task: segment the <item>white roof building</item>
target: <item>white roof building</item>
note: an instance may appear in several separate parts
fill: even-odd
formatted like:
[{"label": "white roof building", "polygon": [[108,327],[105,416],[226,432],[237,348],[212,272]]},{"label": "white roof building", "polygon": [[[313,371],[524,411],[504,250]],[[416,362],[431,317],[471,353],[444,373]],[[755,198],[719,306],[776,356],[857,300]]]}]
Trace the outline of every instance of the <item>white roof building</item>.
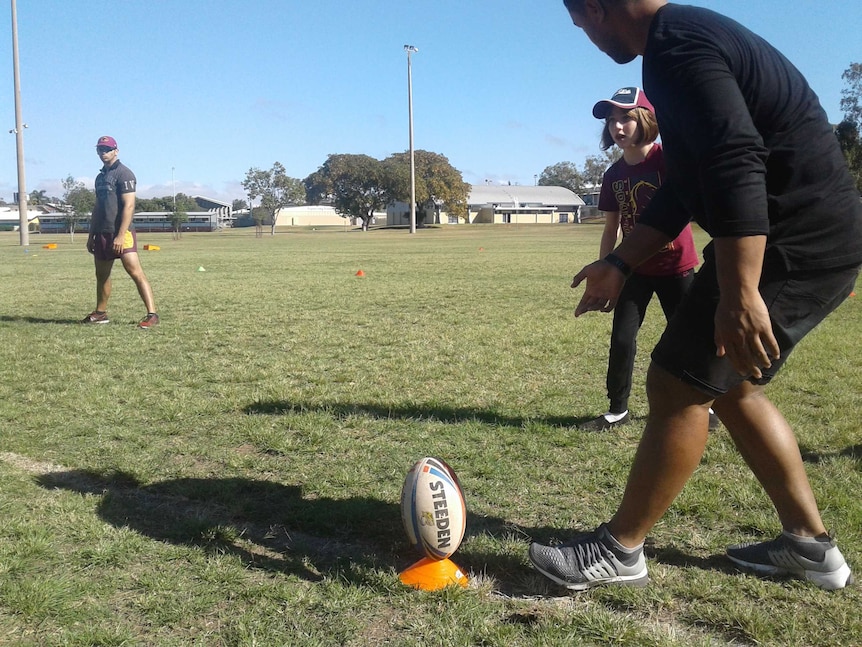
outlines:
[{"label": "white roof building", "polygon": [[[558,186],[503,185],[489,184],[471,185],[468,197],[468,214],[467,219],[441,212],[439,216],[439,222],[434,222],[438,215],[430,211],[424,215],[425,224],[501,223],[546,224],[580,222],[581,208],[586,204],[579,196],[567,188]],[[396,203],[388,208],[388,225],[409,225],[409,206],[404,203]]]}]

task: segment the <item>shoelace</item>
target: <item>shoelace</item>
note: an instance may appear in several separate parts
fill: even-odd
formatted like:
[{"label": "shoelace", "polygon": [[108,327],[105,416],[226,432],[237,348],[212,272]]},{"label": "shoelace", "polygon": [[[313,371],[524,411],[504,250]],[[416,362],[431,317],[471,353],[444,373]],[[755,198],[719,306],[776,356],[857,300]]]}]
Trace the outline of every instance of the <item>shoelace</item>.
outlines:
[{"label": "shoelace", "polygon": [[568,546],[574,551],[577,564],[579,569],[588,569],[604,559],[610,551],[597,539],[587,541],[575,542]]}]

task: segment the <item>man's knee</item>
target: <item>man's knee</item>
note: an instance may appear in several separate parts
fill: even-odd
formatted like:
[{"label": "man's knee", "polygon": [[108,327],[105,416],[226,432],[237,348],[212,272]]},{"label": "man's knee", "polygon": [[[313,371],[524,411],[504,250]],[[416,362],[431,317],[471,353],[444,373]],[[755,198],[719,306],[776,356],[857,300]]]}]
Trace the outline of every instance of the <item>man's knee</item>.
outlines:
[{"label": "man's knee", "polygon": [[752,382],[744,381],[729,390],[714,401],[713,408],[720,416],[726,416],[750,403],[762,402],[766,397],[764,386],[751,383]]},{"label": "man's knee", "polygon": [[676,377],[659,366],[655,362],[651,362],[647,374],[646,389],[651,411],[657,411],[680,410],[689,406],[708,406],[712,400],[711,396],[704,393],[693,386]]},{"label": "man's knee", "polygon": [[122,256],[122,261],[124,269],[130,277],[136,280],[144,278],[144,274],[138,255],[135,253],[127,253]]}]

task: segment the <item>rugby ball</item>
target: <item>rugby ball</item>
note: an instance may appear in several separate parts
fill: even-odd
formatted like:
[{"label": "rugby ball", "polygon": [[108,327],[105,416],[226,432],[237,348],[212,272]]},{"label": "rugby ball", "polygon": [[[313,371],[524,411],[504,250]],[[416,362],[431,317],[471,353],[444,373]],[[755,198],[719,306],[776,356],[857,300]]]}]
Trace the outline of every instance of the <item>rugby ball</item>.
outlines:
[{"label": "rugby ball", "polygon": [[447,559],[457,550],[464,536],[466,525],[466,507],[462,490],[456,475],[446,462],[438,458],[425,457],[415,463],[410,469],[403,484],[400,501],[402,521],[409,541],[423,552],[425,556],[433,560]]}]

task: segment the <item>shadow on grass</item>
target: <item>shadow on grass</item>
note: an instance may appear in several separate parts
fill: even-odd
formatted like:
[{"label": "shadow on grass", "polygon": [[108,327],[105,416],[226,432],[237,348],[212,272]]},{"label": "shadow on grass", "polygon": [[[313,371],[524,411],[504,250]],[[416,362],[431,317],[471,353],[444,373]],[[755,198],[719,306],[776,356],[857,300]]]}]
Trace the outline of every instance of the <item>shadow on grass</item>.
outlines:
[{"label": "shadow on grass", "polygon": [[[303,498],[301,487],[244,478],[193,478],[173,479],[142,486],[133,475],[119,471],[72,470],[44,473],[35,478],[40,487],[101,496],[96,510],[101,519],[118,528],[128,528],[150,538],[174,544],[192,546],[212,554],[233,554],[247,567],[293,575],[312,582],[333,576],[349,583],[380,587],[378,571],[401,570],[421,557],[405,540],[398,505],[370,498],[354,497],[341,500],[325,498]],[[567,530],[551,527],[523,528],[499,518],[468,513],[467,537],[489,537],[494,543],[523,541],[523,549],[513,553],[502,553],[499,546],[482,550],[482,540],[464,545],[452,558],[463,570],[492,578],[497,592],[511,597],[556,594],[562,591],[534,571],[526,557],[528,542],[567,539],[582,529]],[[702,558],[686,555],[673,548],[656,549],[648,543],[646,555],[658,561],[677,566],[736,572],[721,555]]]},{"label": "shadow on grass", "polygon": [[0,315],[0,322],[19,323],[46,324],[80,324],[81,319],[50,319],[28,316],[20,316]]},{"label": "shadow on grass", "polygon": [[102,496],[96,511],[102,519],[118,528],[128,528],[154,539],[180,545],[191,545],[213,554],[235,554],[249,567],[292,574],[310,581],[317,581],[330,573],[350,581],[365,581],[368,570],[390,563],[409,563],[409,547],[403,539],[398,506],[367,498],[340,499],[303,499],[301,488],[268,481],[239,478],[189,478],[169,480],[142,486],[131,474],[115,471],[104,473],[88,470],[43,473],[35,479],[40,486]]},{"label": "shadow on grass", "polygon": [[[400,571],[421,557],[405,540],[398,505],[370,498],[355,497],[339,500],[324,498],[304,498],[300,487],[244,478],[174,479],[143,486],[130,474],[119,471],[70,470],[41,474],[35,479],[41,487],[102,496],[95,511],[104,520],[117,528],[128,528],[153,539],[180,545],[195,546],[208,553],[236,555],[248,567],[290,574],[311,581],[318,581],[327,576],[358,584],[380,586],[373,571],[393,567]],[[488,562],[476,563],[475,558],[458,564],[481,571],[520,572],[519,580],[531,571],[525,560],[508,559],[488,554]],[[511,527],[498,519],[468,518],[468,528],[475,527],[477,532],[494,535],[508,534]]]},{"label": "shadow on grass", "polygon": [[446,423],[457,423],[469,421],[475,421],[487,424],[520,428],[529,423],[539,423],[557,427],[575,427],[594,418],[594,414],[587,417],[524,417],[503,415],[491,410],[430,405],[401,406],[367,403],[319,403],[315,404],[280,401],[266,401],[250,404],[244,408],[244,413],[252,415],[279,415],[318,412],[328,413],[340,419],[355,415],[383,419],[435,420]]},{"label": "shadow on grass", "polygon": [[804,461],[809,463],[816,464],[832,458],[841,457],[855,460],[860,470],[862,470],[862,444],[858,444],[849,446],[840,451],[832,452],[817,452],[804,447],[799,447]]}]

